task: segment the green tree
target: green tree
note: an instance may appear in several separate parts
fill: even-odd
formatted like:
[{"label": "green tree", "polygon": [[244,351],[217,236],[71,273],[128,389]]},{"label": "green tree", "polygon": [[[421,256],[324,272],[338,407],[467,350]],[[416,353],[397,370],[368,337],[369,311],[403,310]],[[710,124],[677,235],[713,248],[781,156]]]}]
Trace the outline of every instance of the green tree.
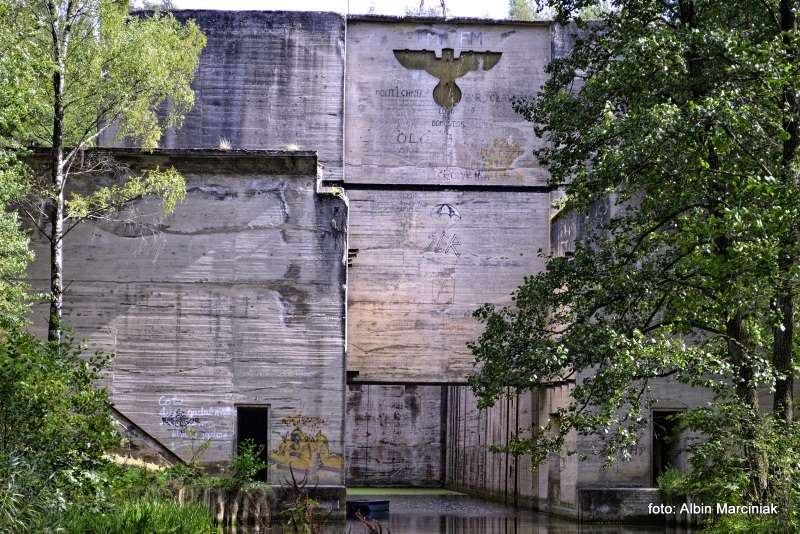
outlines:
[{"label": "green tree", "polygon": [[[18,160],[23,148],[17,140],[35,92],[34,82],[23,62],[30,61],[16,31],[10,25],[0,24],[0,329],[19,327],[24,321],[26,314],[27,287],[25,283],[25,269],[30,257],[27,238],[20,226],[17,214],[11,206],[27,193],[28,179],[27,168]],[[10,17],[10,7],[0,2],[0,21]]]},{"label": "green tree", "polygon": [[[794,371],[793,300],[797,279],[800,200],[798,185],[798,34],[794,4],[786,0],[764,2],[669,0],[625,0],[602,12],[602,25],[583,24],[580,16],[600,3],[587,0],[550,1],[560,22],[576,21],[580,35],[571,54],[548,65],[549,79],[536,100],[517,100],[515,107],[549,143],[535,154],[566,193],[561,216],[585,218],[587,229],[569,256],[548,258],[545,272],[527,278],[514,295],[514,306],[499,309],[487,304],[475,313],[487,327],[472,349],[482,367],[470,380],[483,406],[492,405],[508,386],[527,391],[547,382],[575,380],[569,404],[544,428],[512,444],[513,451],[543,458],[549,451],[560,450],[569,431],[596,435],[608,462],[629,457],[655,399],[649,385],[664,376],[714,393],[717,409],[694,409],[683,420],[689,428],[706,432],[705,455],[696,455],[698,472],[714,472],[732,457],[707,452],[738,435],[736,465],[717,472],[738,474],[726,481],[742,501],[764,501],[769,493],[770,454],[774,433],[793,433],[791,385]],[[759,405],[759,389],[776,388],[774,407]],[[773,426],[760,415],[769,407],[780,422]]]},{"label": "green tree", "polygon": [[105,390],[95,387],[108,358],[99,354],[87,359],[81,357],[82,350],[67,339],[60,345],[39,342],[31,334],[10,332],[0,340],[0,372],[3,378],[0,382],[0,532],[42,532],[67,505],[93,504],[99,481],[95,471],[106,462],[103,455],[108,448],[118,443],[109,412],[109,403]]},{"label": "green tree", "polygon": [[131,5],[132,9],[156,10],[163,11],[170,11],[176,9],[173,0],[142,0],[140,1],[133,1]]},{"label": "green tree", "polygon": [[[509,5],[508,18],[514,20],[530,21],[539,20],[552,20],[555,15],[555,11],[544,2],[533,0],[509,0]],[[613,8],[612,3],[608,0],[603,0],[591,5],[589,5],[580,10],[578,14],[583,20],[597,20],[602,18],[603,14]]]},{"label": "green tree", "polygon": [[173,169],[152,171],[143,176],[136,176],[121,185],[100,190],[90,195],[65,197],[69,179],[74,173],[90,170],[81,167],[84,151],[94,146],[104,130],[113,129],[119,139],[127,138],[138,142],[145,150],[156,147],[164,128],[179,126],[184,115],[193,105],[194,97],[190,84],[206,39],[194,23],[181,24],[170,15],[158,12],[148,16],[129,16],[129,2],[114,0],[0,0],[5,15],[0,21],[2,32],[14,33],[21,45],[10,51],[18,56],[11,60],[11,74],[22,84],[28,84],[31,99],[16,137],[18,144],[35,144],[49,148],[48,176],[34,187],[41,214],[32,213],[34,222],[45,221],[39,228],[50,242],[50,299],[49,340],[60,340],[63,305],[63,238],[75,225],[88,218],[99,217],[120,209],[144,195],[160,195],[166,209],[170,211],[185,194],[184,179]]},{"label": "green tree", "polygon": [[23,164],[18,161],[15,152],[0,149],[0,334],[10,328],[19,328],[25,321],[28,309],[28,287],[25,282],[26,268],[32,257],[29,250],[27,236],[21,227],[17,214],[12,207],[13,203],[20,200],[26,191],[26,182],[27,170]]}]

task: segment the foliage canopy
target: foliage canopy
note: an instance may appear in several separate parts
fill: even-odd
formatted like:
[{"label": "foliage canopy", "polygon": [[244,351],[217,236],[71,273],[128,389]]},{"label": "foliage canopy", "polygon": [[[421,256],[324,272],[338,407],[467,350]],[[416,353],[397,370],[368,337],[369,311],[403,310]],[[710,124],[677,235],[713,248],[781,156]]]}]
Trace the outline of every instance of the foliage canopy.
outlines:
[{"label": "foliage canopy", "polygon": [[[475,314],[487,327],[472,349],[480,368],[470,381],[483,406],[492,405],[511,385],[515,391],[533,390],[549,383],[570,384],[570,399],[553,419],[512,443],[511,451],[543,457],[562,448],[570,431],[593,437],[607,462],[629,458],[658,400],[658,383],[667,376],[685,391],[702,390],[713,404],[688,411],[682,422],[689,431],[702,431],[707,439],[693,443],[696,476],[722,468],[730,456],[719,453],[736,428],[738,468],[724,468],[727,497],[763,502],[779,485],[768,481],[775,436],[788,440],[794,431],[792,385],[795,372],[794,303],[798,275],[800,212],[798,147],[800,40],[793,1],[616,0],[597,25],[583,22],[580,14],[600,3],[587,0],[557,0],[548,3],[561,22],[575,21],[576,44],[568,56],[554,60],[548,67],[550,77],[535,100],[517,99],[513,105],[548,143],[535,154],[564,193],[556,226],[586,229],[560,257],[549,257],[544,272],[528,277],[513,295],[513,307],[482,306]],[[762,407],[758,391],[774,391],[774,406]]]},{"label": "foliage canopy", "polygon": [[[190,84],[206,39],[193,22],[184,24],[163,12],[131,14],[126,0],[0,0],[0,372],[0,532],[43,531],[58,524],[56,516],[68,508],[92,511],[102,504],[104,452],[116,444],[105,390],[97,387],[107,358],[99,354],[82,359],[84,348],[75,346],[62,330],[64,238],[82,220],[105,218],[147,195],[159,195],[168,211],[185,195],[184,178],[173,169],[154,169],[137,175],[92,150],[101,139],[135,143],[148,150],[156,147],[165,128],[178,127],[195,100]],[[19,329],[27,321],[25,270],[31,255],[26,234],[21,228],[16,213],[23,213],[50,243],[50,343],[42,343]],[[80,194],[69,187],[70,178],[79,174],[115,176],[116,184]],[[47,154],[46,171],[40,176],[26,165],[33,151]],[[135,517],[158,510],[157,502],[127,507]]]},{"label": "foliage canopy", "polygon": [[106,217],[148,194],[161,196],[168,211],[185,195],[184,179],[174,169],[154,170],[87,196],[65,195],[71,175],[108,171],[113,168],[108,159],[84,159],[84,151],[95,146],[101,138],[136,143],[145,149],[154,149],[166,128],[180,127],[184,115],[195,104],[191,83],[206,38],[192,21],[184,24],[163,11],[130,15],[129,2],[115,0],[0,0],[0,41],[5,34],[1,82],[8,81],[12,97],[1,101],[3,135],[13,147],[37,146],[50,148],[46,174],[31,183],[31,199],[25,210],[42,235],[49,240],[51,272],[49,340],[60,340],[63,303],[63,238],[72,228],[86,219]]}]

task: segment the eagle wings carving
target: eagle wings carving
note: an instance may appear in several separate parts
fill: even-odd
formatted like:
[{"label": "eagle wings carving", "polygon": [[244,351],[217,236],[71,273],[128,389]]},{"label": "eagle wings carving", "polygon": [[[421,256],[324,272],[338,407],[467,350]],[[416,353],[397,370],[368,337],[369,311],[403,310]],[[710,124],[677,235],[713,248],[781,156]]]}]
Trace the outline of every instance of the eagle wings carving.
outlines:
[{"label": "eagle wings carving", "polygon": [[439,79],[439,83],[435,87],[433,91],[433,98],[436,103],[445,108],[451,108],[458,104],[462,97],[462,93],[455,80],[472,71],[482,70],[487,71],[493,68],[500,60],[501,52],[476,52],[472,51],[462,52],[457,59],[452,48],[443,48],[441,58],[437,58],[434,51],[424,50],[394,50],[394,56],[402,66],[410,70],[422,70]]}]

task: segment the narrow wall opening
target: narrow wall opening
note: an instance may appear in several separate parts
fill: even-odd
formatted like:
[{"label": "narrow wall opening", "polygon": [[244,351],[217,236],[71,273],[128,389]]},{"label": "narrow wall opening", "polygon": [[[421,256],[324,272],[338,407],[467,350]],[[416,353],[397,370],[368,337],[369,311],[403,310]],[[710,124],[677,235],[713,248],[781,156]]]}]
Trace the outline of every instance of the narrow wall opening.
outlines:
[{"label": "narrow wall opening", "polygon": [[663,410],[655,411],[654,409],[652,419],[652,485],[656,486],[658,477],[671,467],[677,467],[678,457],[680,453],[679,440],[676,415],[682,413],[674,410]]},{"label": "narrow wall opening", "polygon": [[[237,423],[236,432],[236,449],[238,453],[241,449],[241,446],[244,441],[249,440],[253,442],[257,447],[261,449],[260,458],[266,463],[269,458],[269,407],[265,406],[236,406],[236,419]],[[268,481],[268,469],[266,468],[258,472],[257,479],[264,481]]]}]

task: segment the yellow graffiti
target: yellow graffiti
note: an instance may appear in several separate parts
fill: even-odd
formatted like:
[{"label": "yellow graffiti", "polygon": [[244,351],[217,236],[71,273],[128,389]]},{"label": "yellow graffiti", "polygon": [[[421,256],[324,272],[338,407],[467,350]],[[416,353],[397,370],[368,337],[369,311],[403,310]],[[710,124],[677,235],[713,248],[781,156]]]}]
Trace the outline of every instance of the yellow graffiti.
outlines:
[{"label": "yellow graffiti", "polygon": [[341,472],[344,462],[341,454],[331,452],[328,439],[322,432],[318,431],[313,436],[306,433],[297,426],[292,431],[286,434],[277,448],[271,451],[270,459],[276,463],[278,467],[291,467],[298,470],[307,472],[324,471],[334,471]]}]

